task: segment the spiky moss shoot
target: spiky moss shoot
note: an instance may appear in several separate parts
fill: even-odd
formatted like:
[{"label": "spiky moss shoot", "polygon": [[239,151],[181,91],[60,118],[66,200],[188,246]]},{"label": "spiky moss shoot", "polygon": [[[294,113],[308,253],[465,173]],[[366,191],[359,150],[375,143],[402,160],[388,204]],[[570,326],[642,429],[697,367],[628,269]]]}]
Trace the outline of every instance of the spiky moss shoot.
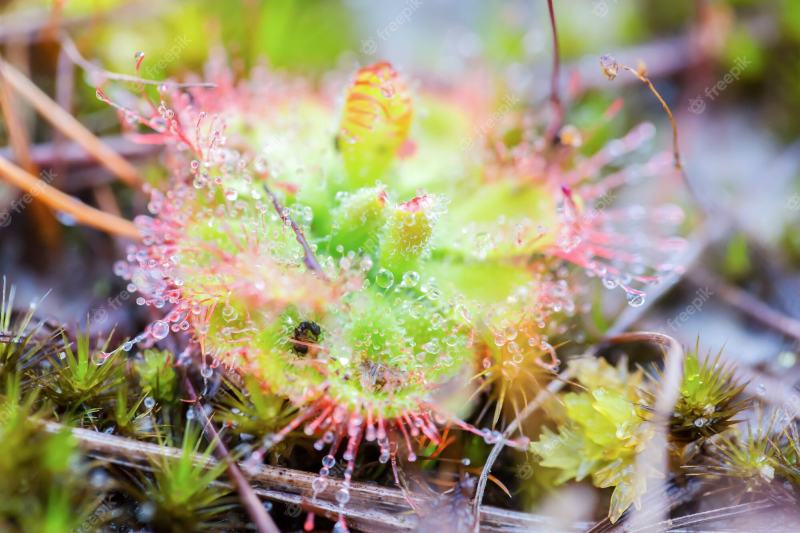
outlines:
[{"label": "spiky moss shoot", "polygon": [[[284,397],[265,390],[260,381],[254,375],[244,375],[240,383],[233,383],[227,379],[222,389],[215,399],[217,405],[213,415],[216,420],[220,420],[224,426],[239,435],[243,443],[248,443],[254,440],[276,432],[283,428],[290,422],[296,411],[290,402]],[[249,445],[245,444],[243,448]]]},{"label": "spiky moss shoot", "polygon": [[[214,443],[201,450],[202,440],[200,429],[192,424],[187,424],[180,445],[180,455],[153,457],[150,462],[152,473],[137,472],[137,476],[124,489],[139,503],[135,515],[138,522],[156,532],[176,532],[211,530],[225,530],[231,526],[227,521],[226,514],[237,506],[229,491],[215,483],[225,472],[225,464],[221,462],[210,465]],[[162,440],[162,444],[169,446],[175,444],[168,438]]]},{"label": "spiky moss shoot", "polygon": [[637,476],[635,463],[637,454],[646,446],[652,436],[652,426],[644,424],[646,413],[641,407],[645,399],[641,389],[644,377],[641,371],[629,372],[624,359],[615,368],[603,359],[581,358],[568,363],[575,373],[575,379],[584,391],[563,394],[560,398],[564,407],[557,433],[545,427],[538,442],[532,442],[529,449],[541,458],[541,465],[561,471],[555,483],[562,483],[571,479],[579,481],[590,476],[594,485],[601,488],[614,487],[609,512],[610,521],[615,522],[632,503],[638,506],[645,489],[645,476]]},{"label": "spiky moss shoot", "polygon": [[750,495],[761,496],[767,494],[786,493],[786,488],[783,484],[783,479],[776,478],[776,472],[780,467],[781,450],[778,444],[779,435],[775,435],[773,423],[760,423],[756,428],[747,423],[743,430],[732,429],[711,439],[709,448],[710,456],[707,464],[687,468],[690,474],[703,476],[704,478],[715,477],[729,482],[735,490],[740,491],[744,486],[744,492]]},{"label": "spiky moss shoot", "polygon": [[[563,411],[557,418],[558,432],[545,428],[539,440],[531,444],[530,449],[542,459],[541,465],[559,470],[558,484],[574,478],[579,481],[589,476],[597,487],[614,487],[608,518],[614,523],[631,504],[637,504],[646,490],[646,476],[637,476],[635,469],[636,456],[650,439],[653,429],[647,421],[658,390],[658,375],[645,380],[641,370],[629,373],[625,359],[614,368],[603,359],[581,359],[569,362],[581,391],[560,395]],[[679,395],[670,422],[670,440],[681,467],[688,461],[703,463],[699,451],[709,448],[717,458],[710,467],[706,464],[688,466],[687,471],[748,479],[757,486],[763,481],[753,476],[758,472],[771,476],[774,472],[778,450],[770,441],[770,429],[743,439],[733,436],[734,417],[749,405],[749,400],[742,395],[744,386],[735,379],[733,367],[721,362],[721,354],[701,361],[696,349],[686,355]]]},{"label": "spiky moss shoot", "polygon": [[14,312],[15,290],[14,285],[8,286],[4,275],[0,297],[0,380],[4,381],[10,377],[15,377],[25,366],[40,363],[45,357],[60,340],[59,332],[47,329],[43,322],[34,320],[37,306],[37,302],[32,302],[24,313],[18,313]]},{"label": "spiky moss shoot", "polygon": [[151,413],[155,406],[155,401],[144,394],[139,395],[138,399],[134,398],[127,383],[123,383],[116,387],[116,396],[112,406],[107,412],[111,424],[106,428],[106,432],[113,432],[133,438],[148,438],[154,436]]},{"label": "spiky moss shoot", "polygon": [[777,469],[780,477],[787,480],[793,486],[795,499],[800,499],[800,435],[796,424],[788,424],[783,429],[779,435],[777,435],[774,442],[778,442],[778,452]]},{"label": "spiky moss shoot", "polygon": [[51,371],[36,377],[46,397],[70,416],[76,414],[82,417],[91,412],[85,407],[95,407],[114,396],[116,387],[126,380],[125,364],[119,351],[107,352],[109,342],[108,338],[98,346],[93,346],[88,333],[79,332],[75,340],[71,340],[63,333],[62,338],[62,349],[50,357]]},{"label": "spiky moss shoot", "polygon": [[739,495],[739,499],[757,499],[766,497],[795,506],[800,500],[800,439],[793,414],[778,410],[768,417],[760,412],[754,424],[749,423],[729,428],[724,432],[706,439],[703,449],[708,453],[701,460],[683,467],[690,475],[699,477],[707,482],[714,479],[723,482],[722,488]]},{"label": "spiky moss shoot", "polygon": [[684,375],[679,398],[674,410],[671,422],[671,435],[676,441],[686,443],[722,432],[739,421],[734,418],[749,405],[750,401],[742,396],[745,385],[734,378],[735,370],[732,366],[721,361],[721,352],[715,357],[706,357],[701,362],[696,349],[686,354],[684,361]]},{"label": "spiky moss shoot", "polygon": [[172,356],[169,352],[156,350],[144,350],[134,361],[134,366],[142,391],[157,402],[171,404],[178,400],[178,377],[173,366]]}]

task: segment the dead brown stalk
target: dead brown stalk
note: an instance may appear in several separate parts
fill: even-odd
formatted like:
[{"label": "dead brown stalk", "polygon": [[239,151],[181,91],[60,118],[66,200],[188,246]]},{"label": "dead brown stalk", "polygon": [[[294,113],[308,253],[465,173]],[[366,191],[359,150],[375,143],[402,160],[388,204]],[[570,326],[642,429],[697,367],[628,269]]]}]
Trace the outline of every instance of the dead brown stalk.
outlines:
[{"label": "dead brown stalk", "polygon": [[0,155],[0,176],[13,185],[27,192],[33,199],[38,199],[53,209],[68,214],[81,223],[109,233],[134,240],[138,240],[142,237],[135,225],[131,222],[87,205],[73,197],[62,192],[22,169]]},{"label": "dead brown stalk", "polygon": [[137,169],[113,150],[107,146],[68,112],[62,108],[23,74],[7,62],[0,58],[0,75],[14,90],[40,113],[47,120],[67,136],[82,146],[99,162],[128,185],[135,187],[139,186],[144,182]]}]

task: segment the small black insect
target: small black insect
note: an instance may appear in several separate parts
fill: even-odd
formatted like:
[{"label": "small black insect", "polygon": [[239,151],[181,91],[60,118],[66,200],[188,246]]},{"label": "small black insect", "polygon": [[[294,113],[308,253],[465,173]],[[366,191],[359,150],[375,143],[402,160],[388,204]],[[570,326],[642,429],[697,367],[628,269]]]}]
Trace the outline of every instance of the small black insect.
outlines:
[{"label": "small black insect", "polygon": [[314,344],[318,341],[321,334],[321,329],[319,325],[312,321],[301,321],[294,330],[292,340],[293,349],[296,353],[305,355],[308,354],[309,348],[308,344]]}]

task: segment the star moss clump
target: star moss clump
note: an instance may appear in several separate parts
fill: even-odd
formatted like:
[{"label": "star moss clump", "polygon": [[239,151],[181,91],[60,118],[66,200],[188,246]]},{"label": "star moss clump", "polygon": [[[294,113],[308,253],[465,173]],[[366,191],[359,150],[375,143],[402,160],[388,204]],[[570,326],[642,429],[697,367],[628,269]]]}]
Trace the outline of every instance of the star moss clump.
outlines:
[{"label": "star moss clump", "polygon": [[[631,505],[638,505],[647,488],[646,477],[664,473],[649,470],[639,475],[636,471],[637,454],[648,444],[654,430],[650,415],[658,392],[660,373],[645,379],[642,369],[631,373],[624,358],[615,368],[603,359],[581,358],[569,363],[580,391],[558,395],[563,408],[556,418],[556,432],[545,427],[538,441],[531,443],[530,450],[539,456],[543,466],[557,469],[556,483],[590,478],[595,486],[602,488],[614,487],[608,517],[615,523]],[[733,367],[721,361],[721,354],[700,360],[697,348],[685,355],[680,390],[669,424],[669,444],[675,467],[687,472],[735,476],[755,484],[760,483],[773,472],[780,449],[772,445],[772,430],[766,430],[760,437],[742,440],[729,436],[737,422],[735,416],[748,406],[751,400],[743,394],[744,385],[735,379]],[[724,458],[707,465],[701,452],[706,441]],[[689,459],[697,464],[687,465]]]},{"label": "star moss clump", "polygon": [[637,454],[646,446],[652,435],[652,427],[644,423],[647,413],[642,407],[645,397],[642,389],[644,378],[642,371],[629,372],[624,359],[615,368],[603,359],[583,358],[570,362],[576,381],[584,390],[560,395],[564,407],[557,433],[545,427],[537,442],[532,442],[529,449],[541,458],[541,465],[560,470],[555,483],[562,483],[572,479],[579,481],[590,476],[594,485],[601,488],[614,487],[609,514],[610,521],[615,522],[630,505],[638,503],[645,489],[645,478],[636,474],[635,463]]}]

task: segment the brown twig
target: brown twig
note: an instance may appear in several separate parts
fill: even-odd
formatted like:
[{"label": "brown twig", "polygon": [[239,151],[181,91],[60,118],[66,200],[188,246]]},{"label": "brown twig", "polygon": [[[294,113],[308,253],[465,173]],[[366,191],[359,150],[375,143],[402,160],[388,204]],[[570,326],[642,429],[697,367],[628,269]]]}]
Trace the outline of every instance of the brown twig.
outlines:
[{"label": "brown twig", "polygon": [[232,458],[216,429],[206,414],[188,375],[184,372],[183,379],[183,385],[191,403],[196,417],[201,422],[204,433],[210,444],[214,446],[214,455],[225,464],[230,479],[239,494],[243,506],[260,533],[280,533],[271,517],[266,511],[237,464]]},{"label": "brown twig", "polygon": [[[404,495],[397,489],[379,486],[372,483],[351,482],[350,488],[351,500],[343,508],[336,503],[333,495],[341,486],[341,481],[331,479],[328,488],[318,495],[314,505],[321,510],[330,512],[330,516],[335,518],[341,513],[355,526],[368,531],[411,531],[416,530],[416,523]],[[80,445],[91,457],[111,463],[139,469],[149,469],[149,457],[181,457],[181,449],[126,438],[74,427],[70,432]],[[262,498],[292,504],[309,506],[309,502],[301,494],[312,493],[312,483],[318,474],[262,464],[250,477],[255,493]],[[481,512],[482,526],[487,531],[547,531],[550,523],[546,517],[491,507],[482,507]],[[47,422],[46,430],[56,433],[64,430],[65,426],[54,422]],[[197,462],[213,467],[218,461],[196,454]],[[583,531],[590,525],[579,522],[570,531]]]},{"label": "brown twig", "polygon": [[324,279],[326,276],[321,266],[318,262],[303,232],[290,216],[286,212],[284,208],[275,194],[271,190],[264,181],[263,186],[266,192],[270,197],[274,208],[276,212],[285,223],[289,224],[295,235],[296,239],[304,251],[304,262],[307,268],[313,271]]},{"label": "brown twig", "polygon": [[30,155],[28,147],[28,136],[24,125],[17,114],[16,109],[17,102],[14,101],[14,97],[8,84],[0,76],[0,109],[5,120],[5,128],[8,134],[10,149],[19,165],[31,174],[38,174],[39,170]]},{"label": "brown twig", "polygon": [[478,480],[473,503],[474,531],[480,531],[480,514],[481,504],[489,476],[494,463],[499,456],[508,439],[524,420],[539,408],[545,400],[560,390],[571,377],[571,371],[568,367],[552,380],[547,387],[541,390],[533,400],[525,406],[509,424],[503,432],[501,436],[494,445],[485,463]]},{"label": "brown twig", "polygon": [[102,184],[93,189],[93,194],[96,205],[105,212],[121,218],[123,215],[112,188],[108,183]]},{"label": "brown twig", "polygon": [[[14,98],[9,86],[0,77],[0,107],[6,123],[11,149],[22,168],[30,174],[36,176],[40,175],[39,168],[31,157],[29,149],[29,137],[24,124],[18,115]],[[58,244],[60,228],[53,214],[43,205],[37,201],[33,201],[30,207],[37,221],[36,228],[47,245],[52,248]]]},{"label": "brown twig", "polygon": [[135,240],[140,240],[140,233],[134,224],[129,221],[91,207],[51,186],[0,156],[0,175],[13,185],[25,191],[34,198],[40,200],[51,208],[69,214],[78,222],[115,235]]},{"label": "brown twig", "polygon": [[[72,113],[72,106],[75,83],[75,67],[63,50],[62,48],[58,54],[55,85],[55,100],[58,105],[68,112]],[[61,176],[66,175],[66,163],[63,157],[64,151],[67,141],[66,135],[59,130],[55,130],[53,137],[54,154],[56,161],[56,175]],[[63,190],[65,180],[57,178],[55,186]]]},{"label": "brown twig", "polygon": [[[96,161],[88,151],[80,144],[73,142],[66,142],[60,147],[56,141],[30,145],[28,152],[33,163],[40,167],[53,167],[60,163],[70,166],[81,166],[94,164]],[[126,159],[130,160],[141,159],[156,155],[163,149],[163,145],[147,144],[137,144],[120,135],[112,135],[99,138],[103,143]],[[0,147],[0,155],[17,163],[22,164],[14,155],[13,150],[9,147]],[[84,188],[75,186],[80,180],[65,182],[62,190],[75,190]]]},{"label": "brown twig", "polygon": [[80,144],[102,164],[126,183],[131,186],[137,187],[144,182],[137,169],[113,150],[105,145],[92,133],[75,118],[62,108],[25,76],[5,61],[0,58],[0,74],[16,91],[20,96],[26,100],[45,118],[54,126],[76,142]]}]

